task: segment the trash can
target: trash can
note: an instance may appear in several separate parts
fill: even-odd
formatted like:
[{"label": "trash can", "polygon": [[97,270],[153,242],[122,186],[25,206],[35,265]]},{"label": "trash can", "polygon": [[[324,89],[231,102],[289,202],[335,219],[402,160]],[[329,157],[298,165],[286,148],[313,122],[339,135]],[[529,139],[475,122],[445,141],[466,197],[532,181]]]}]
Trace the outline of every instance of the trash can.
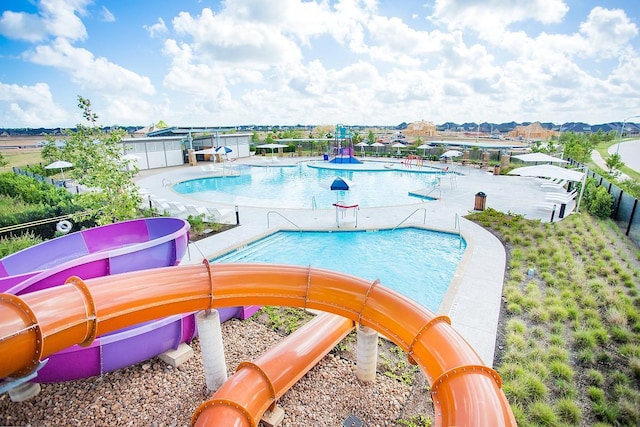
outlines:
[{"label": "trash can", "polygon": [[486,194],[482,192],[480,192],[475,195],[475,203],[474,210],[481,211],[485,210],[486,198]]},{"label": "trash can", "polygon": [[328,154],[324,154],[323,157],[324,161],[328,161],[329,159],[329,158]]},{"label": "trash can", "polygon": [[495,166],[494,169],[494,173],[492,174],[496,175],[500,175],[500,166]]}]

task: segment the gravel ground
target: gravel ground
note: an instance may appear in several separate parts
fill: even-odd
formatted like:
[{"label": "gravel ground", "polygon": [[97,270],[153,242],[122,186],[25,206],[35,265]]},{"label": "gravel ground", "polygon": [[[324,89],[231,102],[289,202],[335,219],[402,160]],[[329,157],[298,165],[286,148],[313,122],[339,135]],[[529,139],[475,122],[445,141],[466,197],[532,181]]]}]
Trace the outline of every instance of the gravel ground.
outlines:
[{"label": "gravel ground", "polygon": [[[100,377],[54,384],[42,384],[42,393],[29,401],[18,403],[11,402],[7,393],[0,395],[0,425],[69,426],[101,425],[118,426],[190,426],[192,412],[211,395],[206,388],[198,339],[191,343],[196,355],[179,368],[173,368],[156,358]],[[426,391],[426,382],[421,372],[413,373],[412,386],[379,372],[373,384],[362,384],[355,377],[354,349],[356,341],[350,340],[342,351],[329,354],[280,399],[279,404],[285,411],[283,426],[340,426],[351,413],[362,419],[367,427],[380,426],[396,426],[398,418],[407,419],[420,414],[432,416],[433,409]],[[283,338],[255,318],[246,321],[230,320],[222,324],[225,347],[225,355],[230,376],[240,362],[253,360]],[[379,339],[380,360],[378,368],[392,370],[407,363],[405,356],[390,350],[393,346],[385,340]]]}]

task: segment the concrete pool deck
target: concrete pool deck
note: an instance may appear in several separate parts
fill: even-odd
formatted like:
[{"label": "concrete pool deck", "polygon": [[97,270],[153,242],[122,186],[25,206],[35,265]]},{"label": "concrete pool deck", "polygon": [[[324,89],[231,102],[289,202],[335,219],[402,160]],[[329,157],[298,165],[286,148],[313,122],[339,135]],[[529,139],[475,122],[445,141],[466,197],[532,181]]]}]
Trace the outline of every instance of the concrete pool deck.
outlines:
[{"label": "concrete pool deck", "polygon": [[[461,234],[467,243],[467,248],[438,312],[449,316],[455,329],[471,344],[487,366],[492,366],[493,362],[506,262],[505,250],[501,242],[490,232],[463,217],[474,210],[476,193],[486,193],[486,207],[507,213],[521,214],[528,219],[538,219],[548,223],[552,212],[536,207],[551,190],[544,190],[534,178],[516,176],[494,175],[492,171],[466,166],[456,166],[457,175],[447,175],[442,178],[436,200],[416,199],[415,203],[401,206],[362,208],[358,211],[357,230],[392,228],[399,226],[413,226]],[[237,248],[279,230],[336,230],[336,211],[333,205],[316,209],[277,209],[239,205],[237,209],[240,226],[189,245],[189,252],[182,263],[197,263]],[[141,189],[152,196],[187,205],[214,207],[225,213],[223,222],[236,223],[236,206],[197,199],[173,191],[170,184],[190,179],[220,175],[223,168],[217,165],[218,171],[212,172],[204,169],[199,166],[186,166],[142,171],[136,180]],[[225,173],[232,172],[235,164],[281,167],[319,158],[279,158],[277,162],[267,163],[261,157],[239,159],[225,169]],[[355,223],[342,224],[341,230],[354,230]],[[572,212],[575,204],[571,201],[564,217]],[[388,159],[383,162],[397,167],[398,161]],[[435,162],[434,167],[453,167]],[[349,218],[353,213],[347,212]]]}]

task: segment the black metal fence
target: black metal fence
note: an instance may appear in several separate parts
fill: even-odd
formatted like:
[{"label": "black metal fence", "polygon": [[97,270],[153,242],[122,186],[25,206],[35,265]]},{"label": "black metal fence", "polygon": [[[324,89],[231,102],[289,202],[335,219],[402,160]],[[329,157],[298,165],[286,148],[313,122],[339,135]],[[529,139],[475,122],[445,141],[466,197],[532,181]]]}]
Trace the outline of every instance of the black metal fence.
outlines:
[{"label": "black metal fence", "polygon": [[[614,200],[612,218],[624,233],[628,236],[640,247],[640,213],[638,207],[638,199],[625,192],[618,186],[596,172],[589,170],[588,177],[595,178],[599,185],[607,189],[608,193],[613,196]],[[584,165],[571,159],[568,159],[570,165],[578,167],[584,167]]]},{"label": "black metal fence", "polygon": [[35,179],[38,181],[47,183],[52,185],[58,188],[64,188],[68,191],[72,193],[79,194],[85,191],[82,187],[77,185],[71,181],[54,179],[40,175],[18,167],[13,167],[13,173],[17,175],[22,175],[30,177]]}]

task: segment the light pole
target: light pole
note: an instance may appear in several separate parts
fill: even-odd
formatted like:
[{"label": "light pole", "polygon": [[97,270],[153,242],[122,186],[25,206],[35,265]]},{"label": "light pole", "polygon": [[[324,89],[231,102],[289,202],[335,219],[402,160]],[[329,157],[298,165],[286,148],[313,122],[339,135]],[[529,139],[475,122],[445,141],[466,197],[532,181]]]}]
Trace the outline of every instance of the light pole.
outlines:
[{"label": "light pole", "polygon": [[622,138],[625,125],[627,120],[640,117],[640,115],[636,115],[627,118],[623,120],[622,128],[620,130],[619,136],[619,140],[617,145],[616,154],[620,153],[619,152],[619,149]]}]

